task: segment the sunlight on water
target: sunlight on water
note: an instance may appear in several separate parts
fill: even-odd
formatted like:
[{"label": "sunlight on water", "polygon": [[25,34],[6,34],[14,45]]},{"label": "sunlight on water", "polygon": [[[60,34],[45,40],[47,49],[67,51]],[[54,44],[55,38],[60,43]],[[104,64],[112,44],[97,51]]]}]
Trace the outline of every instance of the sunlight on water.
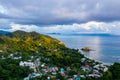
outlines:
[{"label": "sunlight on water", "polygon": [[66,35],[49,35],[56,38],[62,41],[66,44],[67,47],[72,48],[80,49],[84,47],[89,47],[95,51],[86,52],[82,52],[84,55],[92,59],[101,61],[105,63],[111,63],[109,64],[116,62],[120,62],[120,56],[119,58],[120,54],[120,36],[80,36],[68,35],[70,36]]}]

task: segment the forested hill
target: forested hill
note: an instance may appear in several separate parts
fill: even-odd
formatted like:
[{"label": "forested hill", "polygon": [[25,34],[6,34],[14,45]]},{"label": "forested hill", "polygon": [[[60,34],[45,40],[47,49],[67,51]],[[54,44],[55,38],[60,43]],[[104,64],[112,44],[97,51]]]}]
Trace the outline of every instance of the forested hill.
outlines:
[{"label": "forested hill", "polygon": [[[24,66],[20,66],[20,62],[23,61],[27,63],[33,64],[35,67],[35,61],[37,60],[39,63],[44,64],[45,62],[46,66],[58,66],[58,68],[65,68],[68,66],[75,66],[75,64],[79,64],[80,61],[83,56],[83,55],[79,53],[79,51],[74,49],[70,49],[66,47],[65,47],[64,43],[56,39],[49,36],[40,34],[36,32],[28,32],[21,31],[17,31],[7,34],[1,34],[0,37],[0,80],[22,80],[26,77],[32,73],[37,72],[35,71],[36,67],[32,68],[32,70],[29,65],[22,67]],[[41,70],[41,68],[42,65],[38,65],[40,66],[38,67],[40,70],[39,72],[38,70],[37,73],[42,72],[40,73],[44,74],[44,71]],[[40,80],[45,80],[47,79],[42,79],[42,76],[41,79],[37,79]],[[39,62],[38,60],[39,58]]]},{"label": "forested hill", "polygon": [[65,45],[60,41],[51,37],[37,33],[38,32],[29,32],[19,31],[15,31],[15,32],[4,35],[0,35],[0,49],[1,49],[3,53],[9,53],[13,52],[13,53],[17,51],[20,52],[26,52],[37,53],[43,49],[50,50],[59,49],[61,47],[65,47]]}]

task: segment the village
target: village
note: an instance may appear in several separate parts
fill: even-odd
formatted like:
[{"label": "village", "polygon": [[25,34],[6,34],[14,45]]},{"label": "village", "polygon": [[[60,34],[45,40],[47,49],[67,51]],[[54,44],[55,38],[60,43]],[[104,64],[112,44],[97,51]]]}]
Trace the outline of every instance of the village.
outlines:
[{"label": "village", "polygon": [[[24,78],[24,80],[28,80],[32,78],[38,77],[47,76],[46,79],[47,80],[56,79],[56,76],[60,75],[64,78],[68,80],[82,80],[83,78],[96,77],[94,78],[102,77],[103,75],[102,73],[106,72],[108,70],[107,66],[103,65],[105,64],[100,63],[96,64],[97,63],[93,63],[93,66],[91,66],[87,64],[83,65],[79,68],[83,73],[82,75],[82,73],[78,73],[71,75],[69,75],[69,74],[71,70],[71,66],[70,68],[69,66],[65,68],[63,68],[58,66],[52,65],[48,65],[44,62],[42,62],[41,63],[40,58],[37,58],[34,62],[26,61],[20,61],[19,66],[25,67],[23,66],[29,66],[29,68],[34,70],[34,72],[29,74],[28,76]],[[84,58],[82,58],[81,61],[82,62],[84,63],[86,59]],[[76,71],[74,70],[72,70],[72,71]],[[58,80],[60,80],[59,78]]]},{"label": "village", "polygon": [[[23,61],[21,60],[22,56],[14,56],[14,54],[10,54],[7,58],[10,58],[18,60],[18,59],[22,61],[19,62],[19,66],[24,67],[30,67],[28,68],[33,70],[33,72],[28,74],[28,76],[27,76],[22,80],[28,80],[33,79],[37,77],[41,77],[40,78],[44,76],[45,76],[46,80],[56,79],[58,80],[62,80],[57,77],[59,76],[65,78],[67,80],[80,80],[91,77],[98,78],[103,76],[103,72],[104,74],[108,69],[108,67],[102,63],[97,62],[96,64],[96,62],[92,63],[92,65],[89,65],[89,63],[91,64],[91,61],[88,59],[84,57],[85,58],[81,58],[81,62],[85,64],[81,65],[81,67],[79,67],[79,71],[77,72],[78,69],[74,69],[69,66],[65,67],[61,67],[54,65],[50,64],[52,65],[46,63],[46,59],[48,61],[51,59],[49,58],[44,58],[44,62],[43,59],[41,62],[41,57],[39,57],[35,59],[34,58],[34,56],[31,56],[31,59],[26,61]],[[3,55],[2,58],[2,59],[6,59]],[[34,59],[34,61],[32,60]]]}]

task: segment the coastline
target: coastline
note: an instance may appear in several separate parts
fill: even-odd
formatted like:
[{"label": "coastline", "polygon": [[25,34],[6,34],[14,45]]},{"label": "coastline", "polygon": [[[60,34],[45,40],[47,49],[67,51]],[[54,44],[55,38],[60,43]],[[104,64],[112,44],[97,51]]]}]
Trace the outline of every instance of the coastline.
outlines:
[{"label": "coastline", "polygon": [[[119,47],[120,47],[119,43],[120,44],[119,40],[120,38],[120,37],[116,36],[107,36],[109,37],[101,36],[78,36],[68,35],[70,36],[62,35],[50,35],[50,36],[55,38],[65,43],[66,47],[74,49],[80,49],[86,46],[91,47],[93,49],[95,49],[95,52],[91,52],[94,53],[90,55],[93,56],[92,58],[95,59],[97,58],[94,58],[94,54],[98,54],[98,55],[100,59],[98,60],[102,60],[99,62],[103,61],[104,64],[106,64],[110,65],[114,63],[115,62],[120,62],[120,60],[118,58],[114,58],[111,56],[120,56],[119,51],[120,53]],[[112,40],[112,44],[111,42]]]},{"label": "coastline", "polygon": [[96,62],[102,63],[103,64],[109,66],[113,65],[115,63],[106,63],[102,61],[91,58],[85,55],[81,50],[80,48],[79,51],[79,52],[85,56],[87,58],[95,61]]}]

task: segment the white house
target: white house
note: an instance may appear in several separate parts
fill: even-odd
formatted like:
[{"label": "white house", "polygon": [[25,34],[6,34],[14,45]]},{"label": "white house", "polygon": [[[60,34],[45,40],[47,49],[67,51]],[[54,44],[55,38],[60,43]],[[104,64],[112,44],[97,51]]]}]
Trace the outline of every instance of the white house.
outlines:
[{"label": "white house", "polygon": [[22,61],[20,61],[19,66],[24,66],[24,62]]},{"label": "white house", "polygon": [[32,69],[36,68],[35,67],[35,64],[32,62],[20,61],[19,65],[25,67],[23,66],[27,66],[31,68]]}]

